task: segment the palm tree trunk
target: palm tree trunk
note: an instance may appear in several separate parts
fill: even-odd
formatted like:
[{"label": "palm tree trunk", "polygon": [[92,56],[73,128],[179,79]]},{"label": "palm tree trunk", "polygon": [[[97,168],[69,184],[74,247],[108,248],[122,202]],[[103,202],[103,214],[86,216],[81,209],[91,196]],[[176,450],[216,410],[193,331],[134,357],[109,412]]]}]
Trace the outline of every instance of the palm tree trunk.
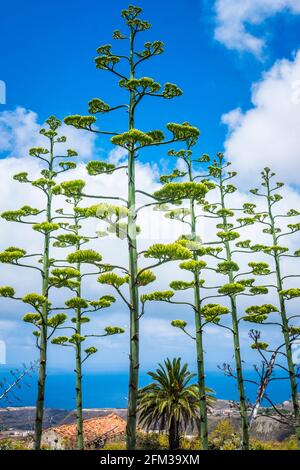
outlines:
[{"label": "palm tree trunk", "polygon": [[180,445],[179,428],[179,424],[173,417],[172,419],[169,428],[168,441],[169,439],[169,450],[178,450]]}]

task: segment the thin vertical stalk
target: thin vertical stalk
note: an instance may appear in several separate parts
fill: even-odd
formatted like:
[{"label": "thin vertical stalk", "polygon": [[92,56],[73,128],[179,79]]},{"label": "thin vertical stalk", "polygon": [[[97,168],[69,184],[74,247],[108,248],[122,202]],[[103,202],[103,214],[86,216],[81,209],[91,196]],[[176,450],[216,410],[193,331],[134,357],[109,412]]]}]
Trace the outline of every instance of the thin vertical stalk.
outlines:
[{"label": "thin vertical stalk", "polygon": [[[237,309],[236,296],[234,295],[230,295],[232,324],[234,347],[234,353],[238,386],[240,412],[242,424],[242,445],[244,450],[249,450],[249,433],[248,422],[247,407],[244,384],[241,354],[240,345],[239,330]],[[221,204],[222,209],[226,209],[223,182],[223,174],[221,170],[220,175],[220,182]],[[224,241],[227,262],[232,262],[231,250],[229,241]],[[225,232],[228,228],[227,215],[222,216],[224,228]],[[234,283],[234,278],[233,273],[231,270],[228,274],[229,283]]]},{"label": "thin vertical stalk", "polygon": [[[300,413],[297,389],[297,382],[296,378],[295,367],[292,356],[291,343],[289,333],[289,323],[286,310],[285,301],[281,293],[280,293],[283,289],[280,258],[278,253],[276,250],[273,256],[275,261],[276,281],[278,296],[279,298],[280,312],[282,323],[282,330],[284,339],[285,347],[291,390],[291,394],[295,423],[295,427],[298,447],[300,450]],[[272,209],[271,200],[270,179],[268,174],[266,180],[268,211],[271,226],[273,243],[274,246],[278,246],[278,242],[276,234],[275,220]]]},{"label": "thin vertical stalk", "polygon": [[[76,364],[75,368],[76,378],[76,414],[77,436],[77,450],[84,450],[83,420],[82,401],[82,352],[81,341],[76,341],[75,345],[76,353]],[[76,334],[81,335],[81,308],[76,308]],[[81,275],[79,275],[77,279],[79,283],[76,289],[76,293],[77,297],[81,298]],[[78,218],[75,214],[74,222],[75,220],[74,229],[75,233],[78,237],[79,233],[79,227]],[[76,245],[76,250],[80,250],[81,244],[78,238]],[[81,270],[81,266],[78,262],[76,268],[80,272]],[[78,205],[75,201],[74,208]]]},{"label": "thin vertical stalk", "polygon": [[[136,446],[137,399],[138,399],[139,358],[139,302],[137,280],[137,274],[138,270],[137,261],[136,220],[137,216],[136,211],[135,165],[135,150],[133,146],[128,153],[128,207],[129,211],[128,218],[128,239],[129,261],[129,279],[130,301],[130,354],[129,377],[128,411],[127,428],[127,450],[134,450]],[[131,27],[130,38],[130,79],[134,79],[134,43],[135,33]],[[130,91],[129,116],[129,130],[134,128],[134,119],[135,95],[134,91]]]},{"label": "thin vertical stalk", "polygon": [[[201,313],[200,288],[199,281],[199,272],[194,272],[194,296],[195,318],[196,340],[197,366],[197,373],[199,390],[200,410],[200,435],[201,445],[203,450],[208,450],[208,432],[207,409],[205,378],[204,356],[203,343],[203,335]],[[191,222],[191,232],[192,240],[196,240],[196,223],[195,204],[193,199],[190,200]],[[190,182],[193,181],[191,162],[189,159],[188,164],[188,173]],[[193,252],[194,261],[198,259],[197,253]]]},{"label": "thin vertical stalk", "polygon": [[[44,408],[46,377],[47,349],[47,339],[48,331],[47,324],[49,309],[48,301],[49,281],[50,255],[49,257],[50,241],[50,234],[46,232],[44,240],[43,270],[42,281],[42,295],[46,297],[46,302],[42,305],[41,318],[40,340],[39,351],[40,351],[39,358],[38,385],[38,390],[36,404],[35,428],[34,449],[39,451],[41,446]],[[52,222],[52,190],[50,185],[47,194],[47,201],[46,218],[47,222]],[[53,155],[54,139],[53,136],[50,140],[49,174],[49,179],[53,179]]]}]

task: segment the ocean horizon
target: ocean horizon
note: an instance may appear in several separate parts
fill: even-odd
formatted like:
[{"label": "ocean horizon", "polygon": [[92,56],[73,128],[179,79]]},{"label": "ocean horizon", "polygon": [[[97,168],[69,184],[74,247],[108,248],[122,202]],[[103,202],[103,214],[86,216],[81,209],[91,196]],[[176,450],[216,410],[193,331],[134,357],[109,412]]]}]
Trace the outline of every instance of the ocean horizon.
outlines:
[{"label": "ocean horizon", "polygon": [[[83,408],[127,408],[127,397],[128,375],[125,371],[119,372],[86,372],[83,376]],[[46,383],[45,404],[46,408],[66,409],[70,410],[75,408],[75,373],[68,371],[61,371],[49,370]],[[233,400],[238,400],[237,384],[233,378],[227,377],[220,371],[210,371],[208,370],[206,374],[206,385],[215,391],[215,395],[217,399]],[[14,395],[10,395],[10,401],[0,400],[0,407],[15,406],[35,406],[36,394],[37,375],[35,373],[31,378],[27,378],[22,384],[21,389],[14,389]],[[288,380],[277,380],[270,384],[268,393],[274,403],[280,403],[290,398],[289,385]],[[257,388],[254,384],[246,383],[246,393],[247,399],[252,403],[256,397]],[[0,384],[5,377],[9,384],[13,381],[9,371],[12,369],[6,366],[0,366]],[[140,375],[140,387],[147,385],[153,380],[143,370]],[[252,370],[245,372],[245,376],[250,380],[257,380],[256,373]],[[266,407],[269,404],[265,402]]]}]

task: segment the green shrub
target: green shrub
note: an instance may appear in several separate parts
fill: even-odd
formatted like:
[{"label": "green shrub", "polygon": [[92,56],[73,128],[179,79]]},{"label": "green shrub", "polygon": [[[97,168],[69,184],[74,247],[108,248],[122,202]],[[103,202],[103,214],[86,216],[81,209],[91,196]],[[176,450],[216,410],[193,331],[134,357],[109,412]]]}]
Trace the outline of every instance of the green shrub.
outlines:
[{"label": "green shrub", "polygon": [[24,442],[12,440],[13,439],[7,439],[3,440],[0,440],[0,451],[11,450],[28,450],[28,448],[26,444]]},{"label": "green shrub", "polygon": [[275,441],[261,441],[257,439],[251,439],[250,446],[251,450],[297,450],[297,445],[296,438],[293,436],[290,437],[281,442]]},{"label": "green shrub", "polygon": [[113,440],[109,442],[101,449],[99,450],[126,450],[126,443],[125,439],[123,440]]},{"label": "green shrub", "polygon": [[241,444],[241,438],[236,432],[230,421],[227,418],[218,422],[214,431],[210,434],[209,439],[209,446],[210,450],[236,450],[240,448]]}]

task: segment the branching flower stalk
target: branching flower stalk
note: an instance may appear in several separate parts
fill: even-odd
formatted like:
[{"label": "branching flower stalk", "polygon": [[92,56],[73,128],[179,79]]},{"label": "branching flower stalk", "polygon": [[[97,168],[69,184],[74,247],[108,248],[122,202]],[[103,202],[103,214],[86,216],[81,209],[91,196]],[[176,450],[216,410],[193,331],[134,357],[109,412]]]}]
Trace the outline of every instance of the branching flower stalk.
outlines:
[{"label": "branching flower stalk", "polygon": [[[137,222],[138,211],[136,198],[138,194],[153,197],[136,188],[136,181],[135,174],[136,160],[142,148],[167,144],[179,141],[183,141],[198,134],[198,130],[187,123],[182,124],[170,123],[166,126],[172,135],[167,140],[161,130],[155,130],[144,132],[136,129],[136,111],[145,97],[159,97],[165,99],[171,99],[183,93],[176,85],[167,82],[163,87],[153,79],[148,77],[137,78],[137,70],[143,62],[163,52],[164,48],[162,41],[146,42],[142,51],[137,49],[136,42],[139,33],[150,29],[151,25],[147,21],[140,19],[141,8],[130,5],[127,9],[123,10],[121,14],[128,28],[128,36],[117,30],[113,34],[114,40],[129,41],[129,56],[120,55],[113,53],[110,45],[100,46],[97,50],[98,55],[95,60],[96,68],[108,71],[120,79],[119,86],[128,92],[129,96],[127,103],[111,107],[99,98],[92,99],[89,103],[89,116],[76,115],[65,118],[66,124],[101,135],[110,136],[112,144],[122,147],[126,150],[128,156],[127,164],[116,167],[110,163],[97,161],[88,163],[88,170],[91,175],[104,174],[110,174],[121,169],[127,169],[128,181],[128,198],[124,199],[117,196],[110,196],[106,197],[94,195],[89,197],[122,201],[128,210],[128,222],[126,228],[126,236],[128,243],[129,266],[128,273],[129,291],[130,297],[129,302],[126,301],[130,314],[130,357],[129,380],[127,432],[127,449],[134,449],[136,444],[137,403],[138,393],[139,361],[139,322],[140,316],[139,293],[139,278],[137,240],[138,229]],[[128,114],[128,122],[126,131],[122,133],[100,130],[93,125],[96,121],[95,114],[100,113],[104,114],[118,109],[125,109]],[[126,75],[117,67],[121,62],[126,64],[129,69]],[[156,204],[155,197],[152,202],[148,205]]]},{"label": "branching flower stalk", "polygon": [[21,388],[22,384],[29,385],[25,380],[27,378],[32,378],[32,374],[36,371],[38,363],[37,361],[33,361],[29,365],[23,364],[21,369],[11,370],[10,371],[13,381],[9,383],[6,378],[2,379],[0,383],[0,403],[2,399],[10,402],[10,395],[19,401],[21,400],[14,394],[14,390]]},{"label": "branching flower stalk", "polygon": [[[189,210],[182,207],[171,210],[166,210],[165,216],[168,218],[178,220],[188,225],[190,233],[186,236],[181,238],[178,242],[192,251],[193,255],[193,260],[181,263],[180,268],[191,272],[193,276],[193,281],[189,282],[177,281],[171,282],[170,287],[174,290],[184,290],[193,289],[194,301],[189,306],[193,308],[195,319],[195,337],[190,336],[195,340],[196,344],[197,370],[199,401],[200,415],[200,439],[202,450],[208,450],[208,430],[207,407],[207,392],[205,382],[205,371],[203,341],[203,331],[200,295],[200,286],[201,288],[200,276],[201,270],[207,266],[205,262],[199,260],[198,250],[201,248],[201,240],[197,233],[197,225],[196,204],[201,204],[204,196],[208,190],[214,188],[214,183],[209,183],[206,179],[205,184],[207,191],[200,192],[190,192],[188,199],[189,205]],[[160,199],[169,197],[169,187],[171,182],[180,178],[185,178],[191,185],[195,185],[195,176],[193,170],[193,163],[202,161],[203,159],[193,160],[191,147],[197,143],[197,137],[186,141],[187,146],[186,150],[177,151],[173,150],[169,151],[169,155],[181,160],[185,167],[185,171],[174,170],[172,174],[161,176],[161,182],[167,184],[154,195]],[[179,328],[186,333],[186,323],[180,320],[173,320],[172,325]],[[173,183],[174,189],[174,198],[176,202],[182,183]],[[171,299],[167,299],[169,303],[178,304]],[[178,191],[176,191],[176,184],[178,184]]]},{"label": "branching flower stalk", "polygon": [[[63,248],[72,247],[76,251],[67,255],[66,262],[72,266],[56,267],[52,272],[53,276],[51,280],[52,286],[59,288],[66,287],[75,293],[75,297],[66,301],[66,307],[74,310],[76,316],[71,319],[74,326],[68,328],[74,331],[70,337],[60,336],[53,339],[51,343],[74,348],[75,352],[76,396],[77,450],[84,450],[83,417],[82,390],[82,371],[83,363],[91,356],[97,353],[97,348],[92,345],[83,350],[85,354],[83,358],[82,344],[89,337],[104,337],[124,333],[123,328],[108,326],[103,334],[83,334],[82,325],[89,324],[90,320],[88,313],[94,313],[109,307],[115,302],[115,298],[109,295],[105,295],[94,301],[88,301],[82,297],[82,283],[85,277],[99,275],[104,270],[101,265],[102,257],[98,252],[88,249],[83,250],[82,246],[89,242],[93,237],[82,234],[82,222],[89,217],[89,211],[78,206],[82,199],[82,191],[86,183],[80,180],[74,180],[61,183],[53,188],[54,194],[62,194],[67,197],[66,201],[72,208],[71,213],[64,213],[63,209],[58,209],[59,219],[64,218],[65,222],[61,224],[66,233],[52,237],[55,239],[54,246]],[[91,267],[92,271],[82,271],[82,264]]]},{"label": "branching flower stalk", "polygon": [[[260,251],[270,256],[272,260],[275,271],[276,283],[274,287],[278,297],[279,310],[281,318],[281,326],[285,347],[285,355],[287,363],[287,370],[289,377],[297,440],[300,449],[300,414],[298,394],[297,380],[292,353],[292,339],[299,329],[299,326],[293,326],[291,322],[295,319],[299,319],[300,315],[288,315],[287,306],[287,302],[300,297],[300,288],[289,288],[285,285],[287,281],[293,278],[298,279],[300,275],[283,275],[283,264],[284,258],[296,258],[300,256],[300,250],[296,250],[294,254],[290,253],[287,247],[280,245],[281,239],[299,232],[300,228],[300,222],[287,224],[286,232],[282,232],[277,219],[286,220],[300,216],[300,212],[294,209],[289,210],[288,212],[283,214],[277,213],[275,207],[282,199],[282,195],[278,192],[285,184],[280,182],[272,183],[275,175],[269,168],[265,168],[262,173],[262,189],[251,189],[252,193],[264,199],[266,206],[266,211],[258,212],[253,204],[252,210],[258,222],[265,226],[263,232],[271,237],[272,241],[272,245],[257,244],[249,247],[252,252]],[[268,315],[260,320],[264,323]],[[268,263],[266,267],[268,270]]]},{"label": "branching flower stalk", "polygon": [[[39,450],[41,445],[45,392],[47,360],[47,347],[49,336],[49,328],[56,329],[64,320],[64,316],[55,315],[49,318],[52,308],[49,299],[49,272],[53,262],[50,255],[50,244],[51,234],[60,228],[59,223],[53,223],[53,189],[57,175],[75,167],[77,165],[71,161],[61,161],[57,164],[58,159],[72,158],[78,154],[73,150],[68,150],[65,156],[54,155],[54,145],[66,142],[66,137],[57,135],[61,122],[52,115],[45,123],[49,126],[40,130],[40,134],[49,140],[49,148],[38,147],[30,149],[29,154],[43,163],[44,167],[41,171],[41,177],[36,180],[30,180],[26,172],[16,174],[13,178],[21,183],[30,184],[42,192],[46,200],[45,208],[37,209],[25,206],[18,210],[1,213],[2,218],[8,221],[31,225],[33,230],[42,234],[44,241],[43,253],[27,254],[23,248],[10,247],[0,254],[0,262],[36,270],[42,277],[42,288],[40,294],[33,293],[25,295],[21,300],[33,307],[36,313],[30,313],[24,316],[24,321],[31,323],[38,328],[34,332],[39,353],[38,388],[37,394],[35,428],[35,438],[34,449]],[[15,298],[14,288],[3,286],[0,290],[0,296]],[[33,221],[33,217],[44,216],[44,221]],[[30,260],[36,260],[36,263],[28,264]]]},{"label": "branching flower stalk", "polygon": [[[240,345],[239,324],[237,305],[237,296],[242,294],[246,286],[251,286],[255,279],[242,281],[237,278],[242,274],[236,274],[239,270],[238,266],[234,261],[232,256],[234,251],[231,246],[232,241],[236,240],[240,236],[236,229],[254,223],[251,218],[237,219],[239,225],[236,228],[228,219],[234,217],[234,211],[228,208],[226,202],[226,196],[236,191],[236,188],[229,181],[236,176],[236,172],[225,171],[231,163],[225,163],[223,154],[219,153],[217,157],[209,167],[210,176],[214,179],[220,195],[220,201],[213,204],[208,204],[204,206],[204,210],[217,218],[221,218],[221,224],[216,225],[219,230],[217,234],[220,241],[218,243],[224,247],[225,254],[224,258],[220,257],[223,260],[218,265],[216,272],[227,275],[229,284],[225,285],[218,290],[219,294],[224,295],[229,297],[232,322],[231,330],[233,335],[235,364],[236,370],[239,395],[239,406],[242,423],[242,446],[244,450],[249,450],[249,435],[247,409],[247,405],[244,382],[242,361]],[[259,292],[254,287],[253,295]]]}]

